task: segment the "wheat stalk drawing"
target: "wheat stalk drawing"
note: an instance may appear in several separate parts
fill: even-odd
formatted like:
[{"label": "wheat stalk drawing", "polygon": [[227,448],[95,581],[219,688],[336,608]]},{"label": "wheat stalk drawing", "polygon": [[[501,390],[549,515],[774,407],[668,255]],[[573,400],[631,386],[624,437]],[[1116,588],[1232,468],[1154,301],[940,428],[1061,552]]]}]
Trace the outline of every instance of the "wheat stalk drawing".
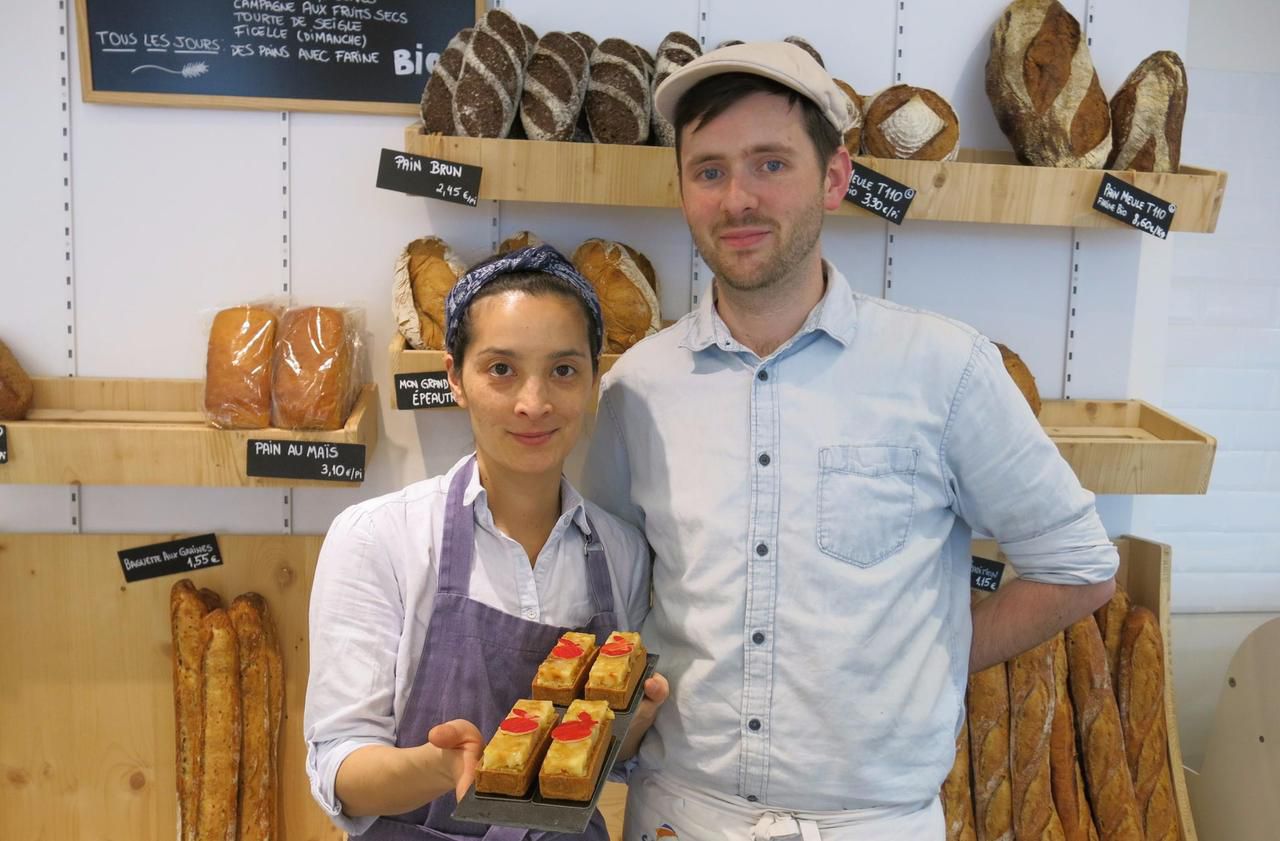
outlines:
[{"label": "wheat stalk drawing", "polygon": [[140,70],[147,70],[145,69],[157,70],[176,75],[180,75],[184,78],[196,78],[210,71],[207,63],[203,62],[189,62],[183,66],[180,70],[171,69],[157,65],[143,65],[134,68],[130,73],[136,73]]}]

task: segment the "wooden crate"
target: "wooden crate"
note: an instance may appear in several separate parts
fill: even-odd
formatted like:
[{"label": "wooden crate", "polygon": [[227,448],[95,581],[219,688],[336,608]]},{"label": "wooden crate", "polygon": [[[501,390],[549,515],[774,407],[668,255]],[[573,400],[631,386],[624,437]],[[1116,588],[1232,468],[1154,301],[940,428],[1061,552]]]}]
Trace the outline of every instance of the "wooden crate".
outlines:
[{"label": "wooden crate", "polygon": [[[473,138],[423,134],[420,122],[405,128],[405,150],[415,154],[483,167],[479,198],[486,199],[668,208],[679,207],[679,188],[672,148],[658,147]],[[1018,164],[1010,152],[962,149],[957,161],[927,162],[858,157],[861,164],[917,190],[906,219],[985,223],[1087,227],[1129,227],[1091,208],[1103,175],[1101,170],[1032,167]],[[1225,192],[1227,173],[1184,165],[1179,173],[1110,172],[1117,178],[1177,205],[1172,231],[1214,232]],[[871,214],[845,201],[836,214],[866,218]]]},{"label": "wooden crate", "polygon": [[[1171,550],[1169,545],[1124,535],[1114,541],[1119,552],[1120,564],[1116,579],[1118,585],[1126,590],[1133,605],[1140,605],[1151,610],[1157,617],[1163,638],[1165,682],[1164,705],[1169,757],[1182,841],[1198,841],[1190,805],[1175,709],[1172,662],[1172,648],[1170,618]],[[1007,562],[993,540],[974,540],[972,548],[974,556]],[[1016,576],[1011,567],[1007,567],[1002,585]]]},{"label": "wooden crate", "polygon": [[36,394],[27,420],[4,422],[8,433],[10,458],[0,469],[0,484],[66,484],[240,486],[324,486],[360,484],[251,477],[246,475],[246,451],[249,438],[332,443],[365,444],[367,464],[376,446],[378,425],[376,386],[365,384],[343,429],[329,432],[293,431],[271,428],[259,430],[217,430],[208,425],[199,409],[203,401],[203,382],[196,380],[61,378],[33,378]]},{"label": "wooden crate", "polygon": [[1216,449],[1216,439],[1143,401],[1069,400],[1043,400],[1039,420],[1077,474],[1083,485],[1096,493],[1115,494],[1201,494],[1206,492]]}]

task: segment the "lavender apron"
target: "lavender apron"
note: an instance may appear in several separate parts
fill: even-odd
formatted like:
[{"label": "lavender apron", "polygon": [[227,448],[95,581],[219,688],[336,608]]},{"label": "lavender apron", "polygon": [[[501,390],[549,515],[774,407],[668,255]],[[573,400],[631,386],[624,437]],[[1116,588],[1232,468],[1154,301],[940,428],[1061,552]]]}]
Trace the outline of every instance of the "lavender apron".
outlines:
[{"label": "lavender apron", "polygon": [[[572,630],[522,619],[468,597],[474,550],[474,514],[462,501],[474,467],[474,458],[455,473],[448,490],[437,593],[419,664],[403,716],[398,725],[397,747],[422,746],[431,727],[459,717],[473,722],[484,736],[495,732],[517,698],[527,697],[538,666],[563,633]],[[609,841],[602,815],[597,810],[584,834],[570,835],[455,821],[449,818],[456,805],[456,795],[450,791],[411,813],[379,818],[359,839],[378,841],[458,841],[481,838],[492,841]],[[591,534],[586,547],[586,567],[594,614],[584,629],[602,642],[617,628],[610,576],[599,534],[587,519]]]}]

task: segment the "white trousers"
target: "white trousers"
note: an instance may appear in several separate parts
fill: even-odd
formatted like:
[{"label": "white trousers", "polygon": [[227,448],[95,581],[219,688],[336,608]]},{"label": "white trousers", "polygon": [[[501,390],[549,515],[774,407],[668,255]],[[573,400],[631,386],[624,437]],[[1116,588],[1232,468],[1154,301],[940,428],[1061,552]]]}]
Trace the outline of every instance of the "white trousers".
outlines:
[{"label": "white trousers", "polygon": [[629,781],[624,836],[625,841],[945,841],[945,827],[940,799],[906,808],[883,808],[842,812],[784,812],[696,790],[654,772],[635,772]]}]

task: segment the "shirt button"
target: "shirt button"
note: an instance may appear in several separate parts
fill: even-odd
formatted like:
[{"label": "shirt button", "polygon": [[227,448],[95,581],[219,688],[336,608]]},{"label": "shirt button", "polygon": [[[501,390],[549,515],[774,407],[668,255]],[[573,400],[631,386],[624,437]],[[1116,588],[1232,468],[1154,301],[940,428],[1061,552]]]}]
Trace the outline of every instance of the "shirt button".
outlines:
[{"label": "shirt button", "polygon": [[757,378],[761,381],[767,381],[769,378],[769,374],[767,370],[761,369],[757,374]]},{"label": "shirt button", "polygon": [[749,795],[745,798],[750,802],[754,802],[753,803],[758,801],[758,797],[754,795]]},{"label": "shirt button", "polygon": [[761,453],[758,458],[758,463],[762,466],[768,466],[771,462],[770,456],[766,453]]},{"label": "shirt button", "polygon": [[756,552],[758,556],[764,556],[768,554],[768,549],[767,544],[761,543],[756,546]]},{"label": "shirt button", "polygon": [[525,617],[531,619],[536,618],[536,610],[529,608],[523,611]]},{"label": "shirt button", "polygon": [[755,631],[752,636],[752,640],[756,645],[762,644],[765,640],[765,634],[759,631]]},{"label": "shirt button", "polygon": [[759,731],[762,725],[759,719],[754,719],[749,720],[748,725],[749,729],[753,731]]}]

